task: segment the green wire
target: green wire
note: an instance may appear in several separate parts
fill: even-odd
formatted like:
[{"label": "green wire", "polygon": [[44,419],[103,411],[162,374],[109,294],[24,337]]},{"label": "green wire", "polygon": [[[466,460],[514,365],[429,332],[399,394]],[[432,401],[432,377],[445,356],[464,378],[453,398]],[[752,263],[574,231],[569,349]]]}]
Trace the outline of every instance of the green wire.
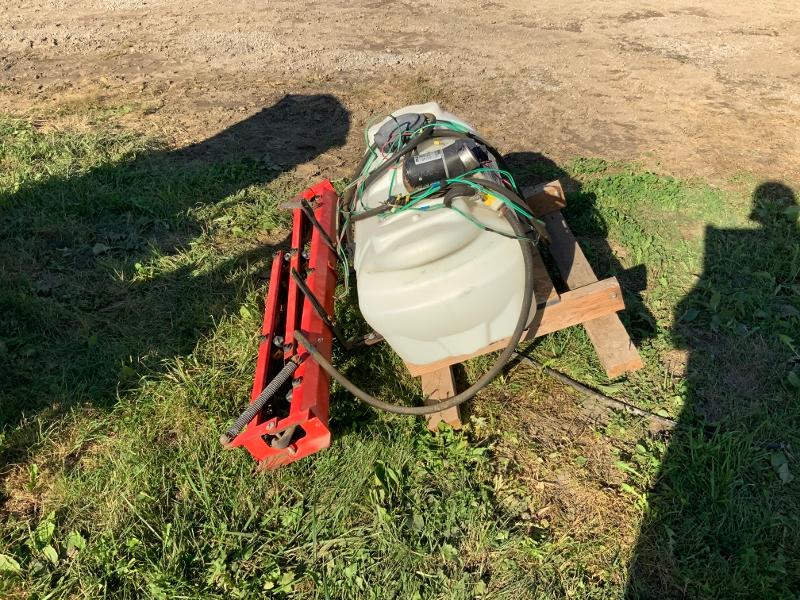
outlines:
[{"label": "green wire", "polygon": [[359,175],[359,179],[363,179],[362,180],[358,185],[356,192],[357,202],[361,204],[362,208],[366,208],[363,203],[363,194],[365,181],[364,179],[366,173],[369,173],[370,167],[377,157],[377,153],[370,150],[370,157]]},{"label": "green wire", "polygon": [[[497,173],[507,178],[515,192],[519,193],[519,189],[513,175],[505,170],[486,167],[480,167],[453,178],[446,180],[446,184],[459,183],[467,185],[479,192],[497,199],[516,212],[528,218],[533,218],[532,214],[502,195],[494,192],[467,177],[482,173]],[[409,210],[420,210],[415,207],[422,201],[436,193],[441,187],[437,183],[411,196],[410,202],[380,217],[383,218]],[[363,202],[364,182],[363,177],[372,170],[374,162],[378,159],[378,152],[374,152],[368,142],[368,131],[372,124],[372,120],[365,130],[365,141],[370,152],[370,157],[359,175],[362,180],[358,185],[356,192],[357,199],[363,209],[368,210]],[[422,130],[432,127],[439,127],[462,133],[466,133],[470,131],[466,126],[450,121],[440,120],[433,123],[426,124],[409,134],[409,138],[419,135]],[[403,133],[395,138],[387,150],[390,156],[396,152],[403,144]],[[391,197],[396,177],[396,168],[393,168],[390,181],[388,196]]]},{"label": "green wire", "polygon": [[[450,121],[442,120],[427,124],[410,133],[409,138],[419,135],[422,130],[431,127],[439,127],[463,133],[471,131],[464,126]],[[358,179],[369,173],[373,168],[373,164],[378,157],[379,149],[378,152],[373,151],[369,142],[368,134],[369,128],[373,126],[377,119],[371,119],[367,124],[364,131],[365,139],[365,143],[371,156],[359,175]],[[388,149],[389,155],[393,154],[402,147],[404,143],[402,134],[395,138],[391,145]],[[357,189],[356,195],[360,202],[363,192],[363,181]],[[396,131],[401,125],[398,125],[392,132]]]},{"label": "green wire", "polygon": [[490,228],[485,224],[471,215],[452,205],[447,207],[442,203],[419,208],[418,208],[410,208],[409,210],[420,212],[430,212],[444,208],[450,208],[452,210],[481,230],[499,234],[509,238],[518,239],[529,240],[529,238],[525,236],[517,236],[512,233],[501,232]]},{"label": "green wire", "polygon": [[461,179],[457,177],[447,181],[447,183],[462,183],[485,194],[498,199],[504,204],[519,214],[523,215],[529,219],[534,218],[532,214],[500,194],[482,186],[478,183],[468,179]]},{"label": "green wire", "polygon": [[391,199],[392,195],[392,191],[394,186],[395,178],[396,178],[397,166],[394,166],[396,167],[392,169],[391,179],[390,180],[388,192],[388,196],[387,200]]},{"label": "green wire", "polygon": [[[464,184],[480,192],[498,199],[504,204],[516,212],[528,218],[533,218],[533,215],[524,209],[498,193],[482,186],[478,183],[472,180],[463,178],[468,174],[466,174],[446,180],[446,184],[459,183]],[[416,195],[411,196],[411,201],[389,214],[397,214],[409,209],[423,200],[441,190],[441,186],[437,183],[426,188]],[[498,171],[495,169],[482,169],[485,171]]]},{"label": "green wire", "polygon": [[[485,231],[491,231],[487,226],[477,219],[466,213],[462,211],[456,207],[451,205],[450,208],[451,209],[479,228]],[[525,236],[517,236],[512,233],[511,234],[494,230],[491,230],[492,232],[497,233],[509,238],[518,239],[523,239],[528,240],[529,238]]]},{"label": "green wire", "polygon": [[516,182],[512,174],[505,170],[487,167],[480,167],[467,172],[453,178],[453,179],[457,179],[469,176],[469,175],[474,174],[487,172],[498,173],[506,177],[510,181],[515,192],[520,193]]}]

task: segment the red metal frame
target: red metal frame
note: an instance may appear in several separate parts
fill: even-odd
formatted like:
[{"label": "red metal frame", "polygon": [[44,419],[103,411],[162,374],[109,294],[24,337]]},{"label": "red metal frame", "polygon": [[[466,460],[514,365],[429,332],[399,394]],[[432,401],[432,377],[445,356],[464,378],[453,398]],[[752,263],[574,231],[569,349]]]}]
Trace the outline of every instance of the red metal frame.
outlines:
[{"label": "red metal frame", "polygon": [[[294,331],[299,327],[312,343],[330,359],[332,351],[332,335],[309,301],[305,299],[289,274],[292,268],[302,274],[305,262],[306,283],[329,315],[333,316],[336,281],[336,255],[300,208],[294,210],[291,248],[288,253],[277,252],[273,261],[266,301],[251,402],[258,396],[266,385],[283,367],[286,361],[304,350],[295,346]],[[270,416],[276,407],[288,402],[280,391],[231,443],[232,447],[243,446],[265,468],[274,468],[292,462],[328,447],[330,443],[329,419],[329,376],[311,359],[306,358],[298,367],[293,376],[288,415],[284,417]],[[325,180],[303,192],[300,196],[311,204],[316,218],[331,239],[336,239],[336,218],[339,198],[329,180]],[[293,426],[298,427],[291,444],[284,449],[274,448],[265,440]],[[277,335],[283,335],[283,348],[276,346],[274,340]],[[309,243],[307,261],[302,256]]]}]

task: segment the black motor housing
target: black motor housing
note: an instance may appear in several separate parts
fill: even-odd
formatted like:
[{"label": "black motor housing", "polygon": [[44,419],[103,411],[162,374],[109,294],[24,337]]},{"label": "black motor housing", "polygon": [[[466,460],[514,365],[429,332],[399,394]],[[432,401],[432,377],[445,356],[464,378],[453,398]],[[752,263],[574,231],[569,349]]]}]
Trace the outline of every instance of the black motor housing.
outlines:
[{"label": "black motor housing", "polygon": [[409,154],[403,161],[403,178],[406,188],[410,190],[419,188],[435,182],[452,178],[479,167],[484,162],[488,160],[488,153],[485,147],[471,139],[459,139],[445,147],[420,154]]}]

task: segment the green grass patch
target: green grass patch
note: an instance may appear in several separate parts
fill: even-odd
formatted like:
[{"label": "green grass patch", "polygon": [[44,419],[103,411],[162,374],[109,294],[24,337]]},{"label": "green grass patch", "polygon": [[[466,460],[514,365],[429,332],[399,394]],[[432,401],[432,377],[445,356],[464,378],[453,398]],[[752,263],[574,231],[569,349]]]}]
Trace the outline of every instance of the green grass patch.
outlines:
[{"label": "green grass patch", "polygon": [[[22,118],[0,118],[0,463],[0,591],[14,598],[252,598],[463,598],[790,597],[800,588],[800,497],[792,448],[798,448],[800,381],[800,250],[790,190],[773,184],[746,196],[597,159],[579,159],[563,167],[542,163],[520,173],[521,180],[571,177],[568,218],[600,276],[617,275],[625,286],[628,325],[640,345],[647,367],[618,381],[607,380],[582,329],[568,329],[538,341],[531,350],[539,360],[603,391],[681,420],[671,439],[647,437],[638,422],[620,415],[597,423],[576,417],[577,399],[526,368],[509,370],[472,403],[473,418],[466,430],[429,435],[420,421],[374,413],[334,387],[332,397],[333,448],[273,473],[255,474],[249,455],[221,450],[217,436],[249,395],[263,295],[272,252],[286,237],[288,218],[277,206],[307,184],[263,161],[223,156],[210,159],[110,127],[118,114],[109,110],[97,132],[41,131]],[[337,359],[364,385],[395,401],[418,389],[389,350]],[[490,357],[465,364],[462,378],[474,381]],[[338,317],[353,332],[360,326],[343,304]]]}]

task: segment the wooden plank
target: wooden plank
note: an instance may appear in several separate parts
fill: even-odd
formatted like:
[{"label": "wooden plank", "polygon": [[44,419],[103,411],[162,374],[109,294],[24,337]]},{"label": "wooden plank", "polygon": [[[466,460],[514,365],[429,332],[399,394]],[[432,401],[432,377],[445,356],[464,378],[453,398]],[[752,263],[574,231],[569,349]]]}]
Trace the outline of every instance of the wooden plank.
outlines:
[{"label": "wooden plank", "polygon": [[608,315],[582,323],[588,335],[609,378],[615,378],[627,372],[643,368],[643,363],[637,348],[631,339],[620,318],[616,315]]},{"label": "wooden plank", "polygon": [[564,280],[570,289],[576,289],[597,281],[597,277],[594,272],[561,213],[557,211],[544,216],[543,218],[551,238],[549,245],[549,250]]},{"label": "wooden plank", "polygon": [[544,307],[536,313],[524,338],[528,340],[572,326],[608,314],[612,314],[625,308],[620,286],[616,278],[612,277],[575,290],[571,290],[560,295],[560,301]]},{"label": "wooden plank", "polygon": [[[455,396],[455,384],[451,368],[447,366],[421,375],[422,392],[426,396],[425,405],[431,405],[451,397]],[[444,421],[456,429],[461,428],[462,424],[459,412],[459,407],[453,407],[443,411],[426,415],[428,429],[432,431],[437,431],[440,422]]]},{"label": "wooden plank", "polygon": [[537,249],[534,249],[534,269],[534,295],[537,306],[554,303],[559,301],[559,296],[555,289],[546,267]]},{"label": "wooden plank", "polygon": [[566,195],[560,182],[557,180],[552,182],[524,188],[522,189],[523,197],[531,210],[535,216],[540,218],[555,211],[565,208],[567,204]]},{"label": "wooden plank", "polygon": [[[614,314],[610,314],[584,322],[584,326],[595,348],[601,363],[610,379],[616,377],[626,372],[638,369],[643,366],[640,355],[618,316]],[[570,289],[578,289],[597,281],[596,276],[560,211],[548,213],[543,218],[551,237],[549,250],[565,281]]]},{"label": "wooden plank", "polygon": [[[616,278],[609,278],[562,294],[559,301],[545,306],[537,312],[527,332],[523,335],[523,339],[527,340],[591,320],[623,310],[624,306],[621,290]],[[473,353],[450,357],[425,365],[405,363],[411,375],[418,376],[436,371],[478,356],[505,348],[508,343],[508,337],[495,342]]]}]

